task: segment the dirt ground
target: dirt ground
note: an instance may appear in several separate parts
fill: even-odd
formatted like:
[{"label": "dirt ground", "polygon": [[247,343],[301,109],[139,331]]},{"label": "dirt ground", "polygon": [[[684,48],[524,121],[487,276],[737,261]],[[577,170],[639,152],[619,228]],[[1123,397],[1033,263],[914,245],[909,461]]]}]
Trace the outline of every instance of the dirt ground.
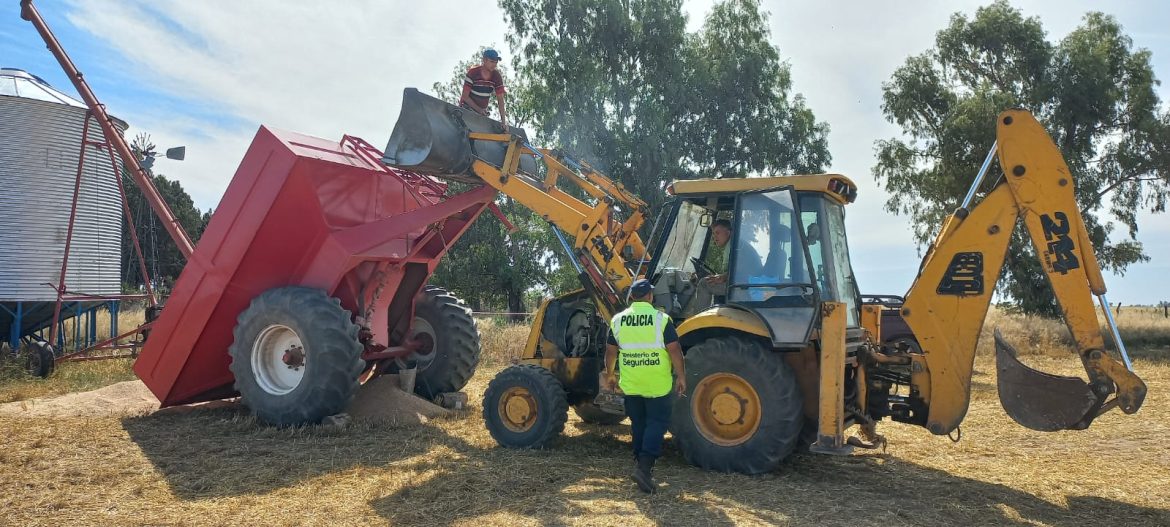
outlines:
[{"label": "dirt ground", "polygon": [[[992,376],[982,372],[975,377],[975,393],[959,444],[905,425],[886,424],[880,428],[890,440],[888,452],[866,452],[846,457],[795,455],[775,473],[754,477],[706,472],[685,464],[671,445],[655,474],[666,484],[657,496],[642,496],[629,479],[628,426],[587,426],[571,415],[565,436],[546,451],[512,451],[496,447],[483,426],[478,400],[497,367],[483,366],[468,388],[472,409],[411,424],[355,422],[348,426],[279,430],[257,425],[244,409],[233,406],[133,416],[0,417],[0,525],[640,525],[1170,525],[1170,461],[1165,454],[1170,358],[1145,358],[1135,364],[1151,389],[1143,409],[1133,417],[1112,411],[1086,431],[1044,434],[1017,427],[999,408]],[[1035,357],[1028,362],[1051,371],[1075,372],[1076,364],[1066,359]],[[978,371],[992,372],[992,360],[980,357]]]}]

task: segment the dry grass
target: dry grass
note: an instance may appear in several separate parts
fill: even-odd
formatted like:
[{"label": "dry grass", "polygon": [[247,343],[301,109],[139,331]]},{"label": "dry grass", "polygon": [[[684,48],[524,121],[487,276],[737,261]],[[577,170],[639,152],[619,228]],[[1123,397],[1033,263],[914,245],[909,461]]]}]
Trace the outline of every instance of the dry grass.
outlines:
[{"label": "dry grass", "polygon": [[93,362],[70,362],[59,364],[49,379],[40,379],[29,376],[19,364],[8,361],[0,362],[0,404],[13,401],[52,396],[73,392],[90,390],[111,384],[136,378],[131,369],[132,359],[115,359]]},{"label": "dry grass", "polygon": [[530,327],[526,325],[504,323],[497,319],[483,318],[476,321],[481,339],[481,364],[489,367],[510,364],[512,359],[519,358],[522,354],[529,335]]},{"label": "dry grass", "polygon": [[[1051,356],[1067,356],[1074,345],[1069,332],[1063,321],[1032,316],[1010,315],[992,307],[984,326],[979,343],[978,353],[989,356],[994,353],[993,330],[998,327],[1005,337],[1009,338],[1021,354],[1037,354]],[[1146,354],[1170,354],[1170,318],[1164,317],[1161,307],[1124,307],[1115,317],[1123,341],[1132,353],[1139,356]],[[1112,340],[1103,315],[1098,312],[1100,326],[1108,347],[1113,347]]]},{"label": "dry grass", "polygon": [[[657,496],[641,496],[628,478],[628,426],[587,426],[571,415],[564,436],[546,451],[514,451],[497,448],[486,431],[477,404],[488,381],[522,345],[527,328],[484,328],[485,363],[467,389],[474,408],[463,415],[400,428],[381,425],[283,430],[260,427],[240,410],[220,409],[122,419],[75,418],[47,420],[0,418],[0,431],[6,443],[0,454],[0,525],[542,525],[723,525],[728,524],[851,525],[1170,525],[1170,465],[1163,442],[1170,420],[1166,394],[1170,389],[1170,353],[1149,351],[1135,364],[1151,389],[1144,408],[1132,417],[1113,412],[1085,431],[1043,434],[1018,427],[997,406],[990,356],[978,357],[975,392],[960,443],[909,426],[885,423],[880,429],[891,439],[888,453],[864,452],[847,457],[795,456],[776,473],[754,477],[708,473],[686,465],[670,444],[656,474],[667,484]],[[1069,357],[1048,357],[1042,352],[1029,362],[1048,371],[1074,373],[1080,367]],[[1019,343],[1031,337],[1012,335]]]},{"label": "dry grass", "polygon": [[[74,317],[63,320],[62,334],[66,343],[66,349],[73,349],[76,335],[84,336],[86,326],[89,322],[89,316]],[[142,324],[145,320],[145,311],[141,308],[134,308],[121,311],[118,318],[119,323],[118,328],[118,333],[124,333]],[[111,314],[106,309],[101,309],[92,314],[95,320],[97,341],[100,341],[111,337],[110,330]]]}]

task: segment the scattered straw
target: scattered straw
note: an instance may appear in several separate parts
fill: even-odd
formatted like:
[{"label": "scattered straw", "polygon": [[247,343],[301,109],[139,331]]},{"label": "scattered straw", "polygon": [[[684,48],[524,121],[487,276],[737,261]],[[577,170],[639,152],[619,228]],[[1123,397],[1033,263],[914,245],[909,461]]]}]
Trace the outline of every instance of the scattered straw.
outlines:
[{"label": "scattered straw", "polygon": [[[564,436],[543,451],[515,451],[497,447],[484,427],[479,407],[486,384],[505,364],[485,364],[467,388],[471,409],[409,427],[356,421],[345,427],[315,427],[281,430],[260,426],[240,407],[196,409],[182,414],[157,413],[139,417],[27,418],[0,417],[0,524],[9,525],[502,525],[974,525],[1170,525],[1170,458],[1165,455],[1165,438],[1170,432],[1170,354],[1156,346],[1138,350],[1135,366],[1150,388],[1142,411],[1130,417],[1113,410],[1084,431],[1038,433],[1017,426],[1000,410],[994,387],[994,361],[985,354],[977,358],[972,405],[963,426],[963,440],[956,444],[916,427],[885,422],[878,429],[890,439],[889,452],[861,452],[845,457],[795,455],[775,473],[753,477],[702,471],[685,464],[670,440],[655,473],[664,485],[657,496],[640,495],[629,478],[629,425],[587,426],[570,413]],[[1028,364],[1057,373],[1075,373],[1080,368],[1073,356],[1036,349]],[[487,358],[507,356],[514,344],[508,346],[484,350]],[[1017,343],[1030,337],[1012,333],[1007,336]]]}]

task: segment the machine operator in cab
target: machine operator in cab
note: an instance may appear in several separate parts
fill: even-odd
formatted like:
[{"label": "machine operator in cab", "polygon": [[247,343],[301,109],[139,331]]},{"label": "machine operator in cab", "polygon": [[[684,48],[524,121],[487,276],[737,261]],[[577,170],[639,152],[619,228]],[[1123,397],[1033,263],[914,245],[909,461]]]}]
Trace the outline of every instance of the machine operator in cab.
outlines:
[{"label": "machine operator in cab", "polygon": [[675,327],[670,317],[653,306],[653,287],[649,280],[639,279],[632,284],[630,291],[631,306],[612,318],[605,356],[604,389],[613,391],[615,382],[624,395],[625,410],[630,419],[636,468],[633,477],[641,491],[653,494],[657,490],[651,472],[656,459],[661,455],[663,440],[671,419],[672,392],[684,397],[686,391],[685,368],[682,351]]},{"label": "machine operator in cab", "polygon": [[698,280],[696,284],[695,293],[683,312],[683,317],[689,317],[699,313],[715,303],[716,299],[727,295],[727,283],[730,242],[732,235],[732,230],[730,221],[726,219],[717,219],[710,225],[711,241],[704,263],[713,273]]}]

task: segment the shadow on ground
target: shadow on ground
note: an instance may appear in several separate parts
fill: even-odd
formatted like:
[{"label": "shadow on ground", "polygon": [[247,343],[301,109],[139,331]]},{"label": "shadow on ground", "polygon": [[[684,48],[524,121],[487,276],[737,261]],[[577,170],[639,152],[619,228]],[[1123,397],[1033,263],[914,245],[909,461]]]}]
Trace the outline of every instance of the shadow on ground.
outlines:
[{"label": "shadow on ground", "polygon": [[[581,425],[584,435],[562,439],[548,451],[518,452],[495,448],[476,448],[450,436],[438,440],[459,454],[427,468],[434,474],[372,503],[374,509],[393,524],[451,525],[498,513],[516,514],[542,524],[563,524],[605,513],[615,514],[614,522],[621,522],[620,506],[609,510],[597,506],[597,500],[632,501],[638,512],[660,525],[730,525],[746,523],[809,525],[1120,525],[1170,525],[1170,511],[1137,506],[1096,497],[1069,497],[1067,508],[1005,486],[959,477],[883,454],[831,457],[803,454],[791,457],[777,473],[760,476],[712,473],[687,465],[672,447],[655,471],[663,485],[657,496],[640,495],[629,478],[628,445],[600,427]],[[444,499],[458,501],[456,506],[444,505],[432,488],[456,490]]]},{"label": "shadow on ground", "polygon": [[444,434],[434,427],[417,425],[400,427],[358,424],[345,427],[318,426],[295,429],[281,429],[259,425],[243,405],[169,413],[164,412],[122,420],[122,427],[147,458],[163,475],[176,497],[185,500],[246,495],[260,495],[313,478],[342,471],[355,466],[382,466],[429,452],[436,444],[435,438]]},{"label": "shadow on ground", "polygon": [[[184,500],[263,494],[310,479],[360,466],[386,469],[403,480],[369,503],[376,513],[395,525],[474,523],[483,517],[501,516],[543,524],[563,524],[596,518],[594,523],[628,523],[632,514],[663,525],[729,525],[739,523],[814,525],[1170,525],[1170,512],[1094,497],[1070,496],[1066,508],[1002,485],[958,477],[887,455],[870,454],[847,457],[794,456],[776,473],[754,477],[706,472],[685,464],[670,444],[655,473],[664,484],[659,495],[648,497],[638,493],[629,479],[628,426],[606,427],[569,423],[570,434],[543,451],[516,451],[490,446],[479,429],[474,442],[454,435],[435,424],[397,428],[381,426],[279,430],[256,425],[243,408],[222,408],[176,415],[157,415],[123,420],[123,427],[165,478],[175,495]],[[483,426],[475,418],[466,418],[459,426]]]}]

